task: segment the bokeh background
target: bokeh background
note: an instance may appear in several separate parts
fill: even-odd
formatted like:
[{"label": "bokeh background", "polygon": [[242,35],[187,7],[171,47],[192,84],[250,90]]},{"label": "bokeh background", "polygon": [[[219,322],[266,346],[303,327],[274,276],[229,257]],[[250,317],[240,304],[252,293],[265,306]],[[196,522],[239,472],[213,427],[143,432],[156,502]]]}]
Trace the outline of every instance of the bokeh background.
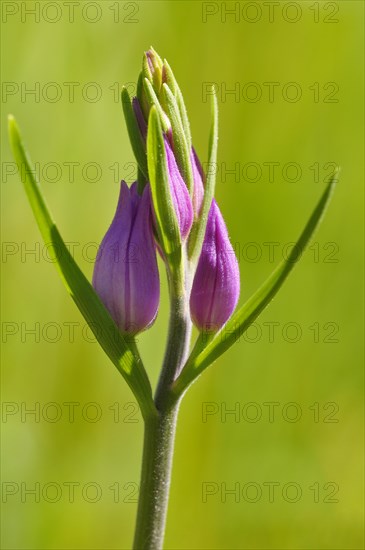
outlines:
[{"label": "bokeh background", "polygon": [[[301,231],[335,164],[342,166],[341,180],[324,221],[311,246],[279,294],[250,331],[193,386],[183,401],[178,428],[165,547],[171,549],[363,549],[362,278],[363,102],[363,3],[358,1],[268,3],[252,2],[139,1],[135,2],[103,1],[75,3],[73,15],[68,2],[2,2],[2,275],[3,382],[2,547],[8,549],[124,549],[131,548],[141,456],[142,424],[132,393],[94,340],[54,269],[48,249],[44,248],[11,157],[7,140],[6,115],[15,114],[40,175],[43,190],[65,241],[73,244],[75,258],[90,278],[96,248],[113,216],[120,177],[132,182],[134,165],[118,95],[121,84],[136,82],[143,52],[152,44],[171,64],[180,83],[189,112],[195,146],[205,162],[211,109],[203,93],[205,82],[217,82],[219,92],[220,130],[217,196],[240,260],[243,301],[266,277]],[[161,306],[156,324],[138,339],[153,384],[157,378],[165,344],[168,308],[164,273]]]}]

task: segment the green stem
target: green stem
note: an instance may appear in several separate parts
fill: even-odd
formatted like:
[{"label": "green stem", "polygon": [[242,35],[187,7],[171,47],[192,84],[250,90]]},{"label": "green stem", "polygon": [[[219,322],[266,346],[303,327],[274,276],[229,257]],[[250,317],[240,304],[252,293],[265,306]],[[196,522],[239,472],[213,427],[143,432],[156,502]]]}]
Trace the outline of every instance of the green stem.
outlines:
[{"label": "green stem", "polygon": [[171,298],[171,313],[169,325],[168,341],[161,373],[156,392],[155,399],[155,403],[158,410],[164,407],[164,402],[173,383],[179,374],[188,356],[191,332],[192,326],[188,309],[187,301],[184,295]]},{"label": "green stem", "polygon": [[143,457],[137,518],[134,542],[133,546],[134,550],[159,550],[163,548],[163,543],[168,502],[171,474],[176,423],[179,404],[175,403],[164,412],[160,412],[145,423]]},{"label": "green stem", "polygon": [[191,323],[188,307],[187,293],[183,292],[177,293],[171,288],[171,309],[168,340],[161,374],[155,397],[156,414],[151,415],[145,419],[144,444],[140,490],[134,543],[133,550],[162,550],[163,543],[170,485],[175,434],[178,412],[181,396],[175,396],[171,391],[172,384],[180,372],[188,356],[191,331]]}]

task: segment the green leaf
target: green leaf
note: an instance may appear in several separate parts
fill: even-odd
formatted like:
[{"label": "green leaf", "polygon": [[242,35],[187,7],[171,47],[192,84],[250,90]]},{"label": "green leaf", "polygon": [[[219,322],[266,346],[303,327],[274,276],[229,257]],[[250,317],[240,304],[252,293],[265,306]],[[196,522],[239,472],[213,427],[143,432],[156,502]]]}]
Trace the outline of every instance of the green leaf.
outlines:
[{"label": "green leaf", "polygon": [[56,256],[56,266],[65,286],[96,337],[101,346],[127,382],[139,403],[143,415],[145,416],[154,412],[154,408],[150,383],[134,343],[128,343],[119,332],[113,320],[88,281],[72,257],[59,233],[45,202],[30,159],[23,144],[19,130],[14,118],[9,115],[9,137],[12,151],[18,167],[26,193],[42,236],[46,244],[52,243]]},{"label": "green leaf", "polygon": [[[149,52],[145,52],[143,57],[142,66],[142,72],[145,78],[149,80],[157,94],[159,93],[162,83],[162,67],[163,65],[162,60],[158,54],[153,47],[149,47]],[[150,62],[152,62],[153,68],[153,72],[151,72],[150,66]],[[150,55],[148,60],[147,53]]]},{"label": "green leaf", "polygon": [[187,143],[189,150],[191,149],[192,145],[192,141],[189,121],[182,93],[179,87],[171,68],[165,58],[164,61],[164,71],[166,82],[176,99],[184,129],[184,133],[186,137]]},{"label": "green leaf", "polygon": [[215,190],[218,142],[218,104],[215,92],[213,87],[212,102],[212,122],[210,132],[208,154],[208,165],[207,167],[203,201],[199,218],[194,222],[189,239],[188,246],[188,254],[189,258],[193,263],[197,262],[200,255],[204,239],[208,216]]},{"label": "green leaf", "polygon": [[329,183],[299,238],[287,259],[283,260],[265,282],[231,318],[227,323],[203,349],[203,335],[200,336],[191,356],[188,360],[180,376],[176,381],[173,390],[176,395],[180,395],[203,371],[238,340],[275,296],[296,264],[323,217],[325,210],[337,181],[337,171],[332,177]]},{"label": "green leaf", "polygon": [[144,90],[146,94],[149,103],[151,107],[154,106],[158,112],[161,122],[162,128],[165,133],[171,128],[169,120],[167,116],[164,112],[150,81],[146,77],[143,82],[144,82]]},{"label": "green leaf", "polygon": [[147,159],[146,152],[146,147],[138,125],[129,94],[126,88],[123,86],[121,94],[121,100],[129,136],[133,151],[139,167],[147,181],[148,179]]},{"label": "green leaf", "polygon": [[144,114],[146,120],[148,120],[149,116],[150,106],[145,93],[144,88],[144,78],[143,72],[140,72],[137,83],[137,98],[139,99],[142,110]]},{"label": "green leaf", "polygon": [[150,177],[150,185],[159,241],[160,245],[172,271],[180,270],[181,264],[181,237],[178,223],[171,195],[169,177],[163,134],[159,116],[155,106],[151,108],[148,125],[147,144],[148,169]]},{"label": "green leaf", "polygon": [[174,96],[166,83],[164,83],[162,88],[163,102],[166,107],[167,114],[171,123],[174,145],[174,150],[179,168],[180,168],[185,182],[189,190],[191,197],[193,193],[194,182],[190,156],[190,152],[184,131],[179,110]]}]

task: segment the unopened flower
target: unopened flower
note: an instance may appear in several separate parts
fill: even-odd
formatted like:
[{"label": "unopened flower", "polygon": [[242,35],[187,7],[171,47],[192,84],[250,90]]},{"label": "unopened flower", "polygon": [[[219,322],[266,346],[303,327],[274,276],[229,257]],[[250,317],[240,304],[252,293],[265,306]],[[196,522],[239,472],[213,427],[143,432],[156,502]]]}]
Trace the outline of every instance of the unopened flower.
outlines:
[{"label": "unopened flower", "polygon": [[214,332],[220,329],[228,320],[236,307],[240,291],[240,277],[238,263],[232,246],[230,242],[226,226],[215,199],[213,199],[209,213],[203,245],[192,287],[190,302],[190,309],[193,322],[201,330]]},{"label": "unopened flower", "polygon": [[93,286],[121,332],[135,334],[145,329],[153,322],[156,317],[159,303],[160,289],[155,245],[153,236],[150,195],[149,186],[145,187],[142,195],[138,195],[136,182],[129,189],[126,183],[122,180],[118,204],[114,218],[100,246],[96,259],[93,277]]},{"label": "unopened flower", "polygon": [[[184,240],[189,233],[193,222],[193,205],[185,182],[182,176],[176,160],[175,154],[171,145],[172,141],[171,132],[164,136],[164,141],[167,167],[168,171],[170,188],[171,195],[182,239]],[[133,110],[140,134],[145,143],[147,135],[147,123],[141,107],[140,101],[136,96],[132,100]],[[203,187],[200,180],[201,189]],[[193,152],[192,154],[192,162],[193,160]],[[204,191],[201,191],[201,196]]]},{"label": "unopened flower", "polygon": [[163,64],[162,60],[155,50],[151,47],[145,54],[144,58],[143,63],[144,74],[150,79],[157,94],[159,93],[162,83],[162,78]]},{"label": "unopened flower", "polygon": [[173,151],[167,138],[165,138],[165,146],[167,166],[169,174],[169,181],[171,194],[182,239],[185,239],[189,233],[193,222],[193,208],[191,199],[188,190],[179,170]]},{"label": "unopened flower", "polygon": [[193,175],[194,182],[193,199],[193,206],[194,214],[197,218],[199,216],[203,200],[204,193],[203,176],[203,171],[198,157],[196,153],[194,148],[192,148],[191,153],[191,160]]}]

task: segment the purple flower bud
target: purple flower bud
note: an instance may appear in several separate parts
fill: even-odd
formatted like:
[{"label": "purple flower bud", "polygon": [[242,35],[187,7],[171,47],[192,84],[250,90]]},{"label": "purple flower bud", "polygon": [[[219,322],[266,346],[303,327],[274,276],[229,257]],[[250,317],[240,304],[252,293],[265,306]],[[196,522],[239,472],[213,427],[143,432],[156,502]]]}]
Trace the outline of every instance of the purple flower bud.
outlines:
[{"label": "purple flower bud", "polygon": [[193,208],[195,216],[197,217],[199,216],[203,200],[204,193],[203,176],[203,170],[198,157],[196,153],[194,148],[192,148],[190,157],[191,161],[194,182],[193,201]]},{"label": "purple flower bud", "polygon": [[189,233],[193,222],[193,208],[191,199],[188,190],[179,170],[173,151],[167,138],[165,136],[165,146],[167,165],[169,173],[170,185],[171,194],[182,238],[185,239]]},{"label": "purple flower bud", "polygon": [[193,283],[190,301],[190,310],[193,321],[200,330],[215,332],[225,324],[232,314],[237,304],[240,291],[240,277],[238,263],[232,246],[230,242],[226,226],[215,199],[213,199],[208,218],[205,236],[202,249]]},{"label": "purple flower bud", "polygon": [[156,253],[153,234],[150,195],[149,186],[145,186],[142,196],[138,195],[136,181],[129,189],[126,183],[122,180],[118,204],[114,218],[99,248],[95,264],[93,276],[93,287],[108,310],[121,332],[135,334],[146,328],[154,321],[158,310],[160,290]]}]

